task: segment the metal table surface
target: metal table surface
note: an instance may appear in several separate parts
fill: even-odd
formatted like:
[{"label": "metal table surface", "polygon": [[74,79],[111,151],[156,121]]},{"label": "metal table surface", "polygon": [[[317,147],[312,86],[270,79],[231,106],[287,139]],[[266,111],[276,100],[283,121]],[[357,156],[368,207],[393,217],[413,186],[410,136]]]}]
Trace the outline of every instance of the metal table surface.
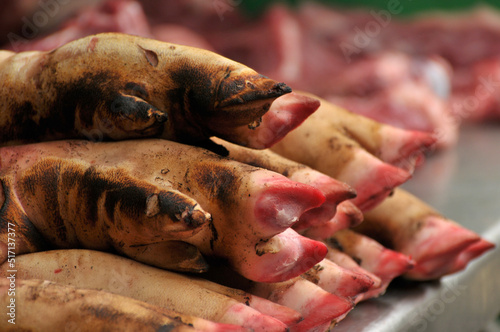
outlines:
[{"label": "metal table surface", "polygon": [[458,146],[432,155],[421,168],[417,170],[413,178],[403,187],[434,207],[444,215],[475,231],[488,240],[496,244],[496,248],[470,263],[465,270],[434,282],[415,283],[398,280],[390,286],[386,294],[377,299],[361,303],[342,321],[333,330],[340,332],[363,332],[436,331],[473,332],[480,331],[500,313],[500,125],[467,125],[462,128]]}]

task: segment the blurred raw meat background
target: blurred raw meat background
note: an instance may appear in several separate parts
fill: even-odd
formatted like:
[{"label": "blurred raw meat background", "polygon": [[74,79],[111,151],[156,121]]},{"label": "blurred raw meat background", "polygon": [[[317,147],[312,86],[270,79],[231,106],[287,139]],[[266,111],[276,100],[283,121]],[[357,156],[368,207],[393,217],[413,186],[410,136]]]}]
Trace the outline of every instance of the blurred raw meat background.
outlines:
[{"label": "blurred raw meat background", "polygon": [[437,14],[427,12],[409,16],[425,8],[424,3],[391,1],[377,6],[367,1],[358,4],[372,6],[361,9],[345,8],[346,1],[333,2],[337,7],[316,2],[306,1],[275,4],[261,1],[216,0],[212,1],[186,0],[163,1],[141,0],[78,1],[54,0],[37,1],[31,0],[16,1],[10,0],[0,3],[0,39],[5,49],[24,50],[50,50],[69,41],[91,34],[108,31],[122,32],[155,38],[160,40],[210,49],[247,65],[275,79],[284,81],[295,89],[311,92],[348,109],[380,121],[404,128],[432,132],[438,139],[435,149],[451,146],[456,143],[459,125],[465,121],[497,121],[500,117],[499,93],[500,85],[500,16],[493,7],[470,7],[474,2],[455,2],[453,8],[469,10]]}]

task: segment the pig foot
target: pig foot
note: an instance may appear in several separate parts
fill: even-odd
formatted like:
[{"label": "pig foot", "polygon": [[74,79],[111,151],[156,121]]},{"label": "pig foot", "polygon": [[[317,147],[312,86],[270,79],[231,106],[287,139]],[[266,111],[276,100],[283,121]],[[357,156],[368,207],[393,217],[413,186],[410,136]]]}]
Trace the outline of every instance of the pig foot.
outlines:
[{"label": "pig foot", "polygon": [[244,126],[233,128],[219,128],[218,132],[218,136],[229,141],[234,142],[240,145],[260,149],[268,148],[280,140],[290,131],[298,126],[319,107],[320,102],[313,98],[293,93],[281,96],[272,103],[268,112],[262,116],[261,122],[255,122],[255,127]]}]

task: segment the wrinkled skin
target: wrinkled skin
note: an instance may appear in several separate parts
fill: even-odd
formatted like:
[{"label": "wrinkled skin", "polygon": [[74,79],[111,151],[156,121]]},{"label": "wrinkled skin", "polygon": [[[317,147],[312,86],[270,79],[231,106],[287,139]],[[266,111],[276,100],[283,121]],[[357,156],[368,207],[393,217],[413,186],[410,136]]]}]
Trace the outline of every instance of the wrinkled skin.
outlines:
[{"label": "wrinkled skin", "polygon": [[275,98],[292,91],[289,87],[261,75],[246,66],[205,50],[117,33],[104,33],[76,40],[49,52],[20,52],[0,51],[0,98],[3,102],[0,111],[0,144],[11,144],[69,138],[83,138],[101,141],[149,137],[157,137],[191,143],[201,141],[218,134],[220,128],[224,128],[224,136],[229,136],[237,143],[245,139],[246,133],[232,134],[231,129],[246,125],[257,126],[259,120],[269,109]]}]

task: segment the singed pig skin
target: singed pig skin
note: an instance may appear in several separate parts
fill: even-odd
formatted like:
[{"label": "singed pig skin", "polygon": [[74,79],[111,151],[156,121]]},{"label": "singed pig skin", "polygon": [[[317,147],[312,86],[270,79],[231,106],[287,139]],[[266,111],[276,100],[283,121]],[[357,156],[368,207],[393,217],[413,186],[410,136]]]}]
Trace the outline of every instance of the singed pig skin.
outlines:
[{"label": "singed pig skin", "polygon": [[158,137],[185,142],[196,142],[222,132],[237,143],[247,139],[240,133],[231,134],[233,128],[251,124],[260,119],[269,109],[272,102],[278,97],[292,91],[289,87],[261,75],[250,68],[209,51],[120,33],[104,33],[81,38],[49,52],[36,51],[16,53],[8,51],[1,51],[0,76],[0,97],[3,101],[0,116],[0,144],[9,144],[68,138],[83,138],[101,140],[114,140],[149,137]]},{"label": "singed pig skin", "polygon": [[[1,221],[14,223],[23,227],[29,224],[52,246],[63,248],[81,247],[102,250],[113,249],[151,264],[166,268],[180,268],[197,271],[206,269],[198,254],[222,257],[234,268],[248,278],[268,281],[278,281],[301,274],[326,256],[326,248],[322,243],[302,237],[290,229],[303,213],[324,203],[325,197],[319,190],[307,185],[292,181],[280,174],[221,157],[204,149],[163,140],[141,140],[109,143],[93,143],[86,141],[59,141],[12,147],[5,147],[0,150],[2,182],[11,181],[3,208],[7,216]],[[175,245],[166,241],[183,241],[182,252],[186,246],[192,248],[192,255],[185,259],[199,265],[181,264],[175,253],[157,257],[141,253],[141,246],[154,245],[153,253],[161,252],[164,247],[175,251]],[[9,219],[11,214],[18,211],[23,217],[18,219]],[[18,253],[36,251],[20,247]],[[7,233],[3,233],[2,242],[7,244]],[[271,265],[274,271],[266,270]]]}]

